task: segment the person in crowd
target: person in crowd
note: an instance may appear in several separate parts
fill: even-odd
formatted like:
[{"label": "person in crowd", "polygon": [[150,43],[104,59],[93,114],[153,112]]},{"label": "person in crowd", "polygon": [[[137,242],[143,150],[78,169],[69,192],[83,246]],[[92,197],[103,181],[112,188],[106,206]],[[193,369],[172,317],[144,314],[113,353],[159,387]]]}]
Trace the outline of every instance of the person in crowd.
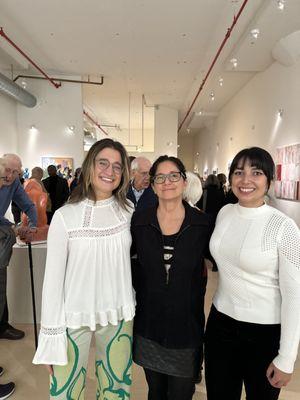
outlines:
[{"label": "person in crowd", "polygon": [[227,189],[226,185],[227,181],[227,178],[225,174],[224,173],[220,173],[216,175],[218,176],[217,177],[219,181],[220,189],[220,191],[221,189],[224,193],[226,197]]},{"label": "person in crowd", "polygon": [[49,230],[46,266],[42,297],[42,314],[38,348],[33,360],[34,364],[45,364],[51,376],[50,399],[83,398],[90,342],[94,332],[96,343],[96,359],[97,399],[116,398],[130,398],[132,352],[132,327],[135,310],[135,304],[131,276],[130,253],[131,238],[130,231],[130,222],[134,207],[127,199],[126,195],[129,182],[129,163],[126,151],[120,143],[109,139],[104,139],[95,143],[90,149],[83,163],[78,185],[72,193],[68,203],[55,212]]},{"label": "person in crowd", "polygon": [[[16,235],[19,233],[27,240],[31,240],[31,234],[36,232],[37,220],[37,216],[36,209],[33,203],[29,198],[22,186],[19,179],[19,174],[21,173],[22,163],[20,158],[15,154],[5,154],[3,158],[5,165],[5,179],[0,190],[0,226],[13,227]],[[0,316],[0,339],[18,340],[24,338],[24,332],[15,328],[9,324],[9,318],[7,302],[5,300],[4,310]],[[17,205],[29,218],[29,223],[28,227],[18,231],[13,226],[4,216],[8,208],[11,201],[14,201]],[[7,269],[8,268],[4,267],[0,269],[0,285],[3,291],[6,299],[6,291]]]},{"label": "person in crowd", "polygon": [[[201,178],[199,174],[188,171],[186,171],[186,186],[184,190],[183,195],[184,200],[188,202],[192,207],[196,207],[197,202],[199,201],[203,193]],[[204,260],[203,267],[203,274],[201,286],[201,290],[203,294],[203,298],[205,296],[208,278],[207,266]],[[203,352],[200,359],[200,368],[198,376],[195,380],[195,383],[200,383],[202,380],[202,374],[203,366],[202,368],[203,360]]]},{"label": "person in crowd", "polygon": [[[200,200],[196,205],[199,208],[211,216],[214,223],[218,213],[220,209],[224,206],[225,202],[225,195],[223,189],[220,188],[220,184],[219,180],[216,175],[211,174],[206,178],[203,194]],[[212,263],[212,271],[218,271],[217,265],[213,257],[209,254],[209,259]]]},{"label": "person in crowd", "polygon": [[[14,242],[14,238],[15,236],[13,230],[9,235],[9,231],[2,231],[3,225],[0,225],[0,254],[1,252],[0,261],[0,275],[2,269],[7,262],[3,263],[3,254],[5,251],[4,257],[10,258],[10,255],[7,257],[6,253],[11,251],[11,247]],[[0,384],[0,399],[6,399],[15,391],[15,386],[14,382],[10,382],[5,384]],[[6,291],[2,285],[6,283],[0,280],[0,315],[2,315],[6,302]],[[6,179],[5,170],[5,161],[0,157],[0,191]],[[0,377],[4,373],[4,369],[0,365]],[[11,240],[11,244],[9,243]]]},{"label": "person in crowd", "polygon": [[[21,222],[21,215],[22,211],[17,205],[14,201],[12,201],[11,206],[11,210],[13,217],[14,224],[17,225]],[[22,175],[22,170],[21,173],[19,175],[19,179],[22,186],[24,185],[25,180],[23,176]]]},{"label": "person in crowd", "polygon": [[71,182],[70,187],[70,192],[72,192],[78,184],[79,183],[79,179],[81,172],[81,167],[77,167],[75,171],[74,178]]},{"label": "person in crowd", "polygon": [[183,193],[186,186],[186,173],[184,165],[178,158],[164,155],[158,158],[150,169],[150,175],[154,190],[158,198],[158,204],[151,208],[134,212],[132,220],[132,233],[133,245],[132,252],[136,254],[137,260],[133,270],[133,276],[137,305],[134,325],[133,358],[135,362],[144,368],[145,374],[149,389],[148,400],[191,400],[195,389],[195,380],[198,376],[201,362],[204,325],[204,296],[202,290],[204,254],[208,244],[211,228],[208,216],[183,201]]},{"label": "person in crowd", "polygon": [[266,150],[256,147],[240,150],[234,158],[230,168],[229,179],[232,189],[239,202],[235,204],[229,204],[222,208],[217,218],[215,229],[210,242],[210,250],[219,267],[219,282],[207,324],[205,346],[205,369],[208,400],[230,399],[237,400],[241,398],[242,386],[244,382],[247,400],[277,400],[282,387],[287,385],[292,376],[300,335],[300,232],[294,221],[278,210],[268,205],[264,201],[274,175],[274,163],[271,156]]},{"label": "person in crowd", "polygon": [[203,194],[200,200],[197,204],[197,207],[207,213],[215,220],[219,211],[223,207],[225,200],[225,195],[223,190],[220,190],[220,184],[218,179],[216,175],[210,174],[206,179],[204,187]]},{"label": "person in crowd", "polygon": [[50,197],[51,203],[51,211],[47,211],[48,224],[50,224],[55,211],[62,206],[63,206],[68,199],[69,195],[69,189],[67,180],[57,175],[57,170],[55,165],[49,165],[47,170],[49,177],[42,180],[43,183]]},{"label": "person in crowd", "polygon": [[137,157],[132,161],[131,166],[131,181],[127,195],[127,198],[132,201],[134,205],[136,210],[145,209],[154,206],[157,202],[157,198],[150,184],[149,171],[151,167],[151,162],[147,158],[141,157]]}]

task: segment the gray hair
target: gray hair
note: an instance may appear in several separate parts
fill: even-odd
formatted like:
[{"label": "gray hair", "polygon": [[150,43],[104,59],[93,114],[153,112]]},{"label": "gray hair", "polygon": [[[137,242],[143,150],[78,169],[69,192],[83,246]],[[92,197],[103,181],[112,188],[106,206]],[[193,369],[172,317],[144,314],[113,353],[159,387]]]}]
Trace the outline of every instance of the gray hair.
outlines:
[{"label": "gray hair", "polygon": [[151,165],[151,161],[145,157],[136,157],[131,163],[131,171],[135,171],[139,169],[139,165],[140,161],[146,161],[150,163]]},{"label": "gray hair", "polygon": [[203,191],[201,182],[198,176],[192,172],[188,171],[186,173],[186,180],[187,184],[185,189],[183,193],[183,197],[189,204],[194,206],[200,199],[202,195]]}]

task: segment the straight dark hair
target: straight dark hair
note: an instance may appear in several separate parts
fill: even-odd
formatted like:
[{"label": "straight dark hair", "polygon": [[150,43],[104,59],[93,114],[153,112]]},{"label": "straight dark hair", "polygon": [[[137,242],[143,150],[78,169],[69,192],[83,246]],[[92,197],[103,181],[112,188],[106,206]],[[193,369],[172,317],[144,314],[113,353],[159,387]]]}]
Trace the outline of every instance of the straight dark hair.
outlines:
[{"label": "straight dark hair", "polygon": [[248,160],[251,166],[263,171],[267,179],[268,189],[269,189],[271,182],[274,178],[275,166],[274,162],[270,153],[263,149],[258,147],[253,147],[244,149],[237,153],[232,162],[230,167],[229,176],[229,181],[231,185],[231,181],[232,175],[237,168],[244,168],[245,164]]},{"label": "straight dark hair", "polygon": [[92,145],[83,162],[78,184],[73,191],[69,199],[69,203],[77,203],[87,198],[96,202],[96,195],[93,188],[92,183],[95,165],[95,160],[99,152],[106,148],[110,148],[119,152],[121,156],[122,166],[123,170],[121,180],[119,185],[113,192],[120,206],[125,210],[130,207],[130,203],[126,197],[130,179],[129,164],[129,159],[125,148],[121,143],[108,138],[97,141],[97,142]]},{"label": "straight dark hair", "polygon": [[184,180],[186,180],[186,170],[184,165],[180,159],[176,157],[166,155],[162,155],[154,162],[149,172],[151,182],[153,183],[153,179],[156,174],[157,169],[159,165],[160,164],[167,161],[171,162],[176,165]]}]

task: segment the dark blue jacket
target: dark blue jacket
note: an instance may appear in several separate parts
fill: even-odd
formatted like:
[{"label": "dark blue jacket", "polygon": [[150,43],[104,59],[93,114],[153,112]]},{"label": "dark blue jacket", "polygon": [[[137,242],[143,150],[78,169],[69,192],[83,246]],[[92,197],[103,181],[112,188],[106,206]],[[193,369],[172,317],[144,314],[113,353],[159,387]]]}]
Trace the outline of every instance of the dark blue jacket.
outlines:
[{"label": "dark blue jacket", "polygon": [[132,187],[130,183],[129,189],[127,193],[127,198],[133,202],[136,211],[143,210],[148,208],[153,207],[158,203],[157,197],[152,188],[151,185],[146,189],[144,191],[138,202],[136,200]]}]

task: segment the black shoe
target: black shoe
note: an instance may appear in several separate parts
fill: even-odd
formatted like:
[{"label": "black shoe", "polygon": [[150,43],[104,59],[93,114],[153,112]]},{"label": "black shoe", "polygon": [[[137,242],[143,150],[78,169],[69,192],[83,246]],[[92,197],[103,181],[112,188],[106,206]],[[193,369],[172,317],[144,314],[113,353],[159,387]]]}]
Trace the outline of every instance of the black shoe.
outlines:
[{"label": "black shoe", "polygon": [[15,384],[12,382],[5,384],[2,385],[1,383],[0,388],[0,400],[4,400],[6,399],[14,392],[15,388]]},{"label": "black shoe", "polygon": [[3,367],[0,367],[0,376],[2,376],[4,372],[4,371]]},{"label": "black shoe", "polygon": [[[17,340],[21,339],[25,336],[25,332],[21,330],[19,330],[11,326],[9,326],[4,332],[0,333],[0,339]],[[1,400],[1,396],[0,399]]]}]

